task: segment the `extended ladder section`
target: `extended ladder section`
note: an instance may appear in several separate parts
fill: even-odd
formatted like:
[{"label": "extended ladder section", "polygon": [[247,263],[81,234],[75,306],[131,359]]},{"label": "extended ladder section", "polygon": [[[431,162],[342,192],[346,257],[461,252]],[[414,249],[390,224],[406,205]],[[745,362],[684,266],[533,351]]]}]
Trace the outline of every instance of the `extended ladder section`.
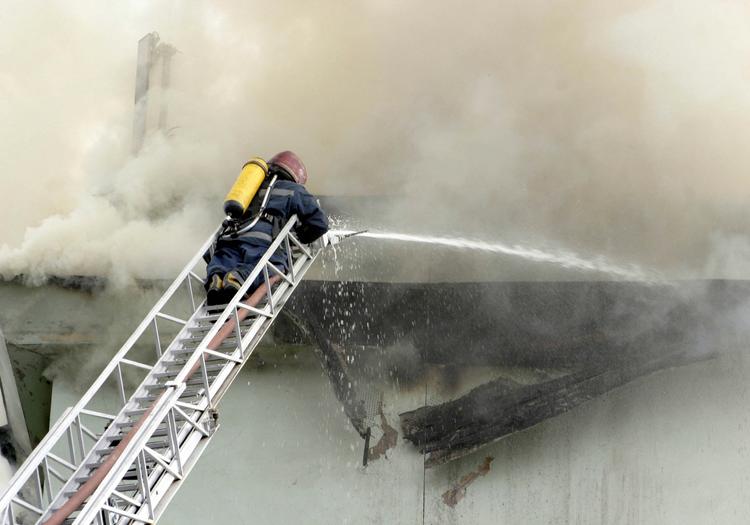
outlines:
[{"label": "extended ladder section", "polygon": [[[202,297],[205,266],[202,256],[213,242],[214,235],[201,247],[78,403],[63,414],[17,472],[0,500],[0,525],[35,524],[116,524],[155,523],[213,436],[217,426],[217,404],[321,250],[339,239],[329,233],[311,245],[304,245],[294,236],[295,216],[283,228],[237,294],[226,306],[207,307]],[[246,297],[249,286],[260,275],[264,283],[250,297]],[[175,310],[182,308],[185,313],[182,317]],[[278,264],[281,255],[286,264]]]}]

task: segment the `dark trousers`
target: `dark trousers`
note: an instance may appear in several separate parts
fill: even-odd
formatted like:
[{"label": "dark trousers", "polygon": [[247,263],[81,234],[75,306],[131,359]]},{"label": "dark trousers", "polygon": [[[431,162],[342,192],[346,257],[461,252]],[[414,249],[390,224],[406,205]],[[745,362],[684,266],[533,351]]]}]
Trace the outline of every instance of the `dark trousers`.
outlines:
[{"label": "dark trousers", "polygon": [[[219,240],[213,255],[207,267],[207,286],[213,275],[218,275],[222,278],[227,272],[234,271],[244,282],[266,252],[269,245],[255,239],[238,239]],[[286,256],[280,249],[270,260],[278,268],[283,271],[287,271]],[[264,274],[262,271],[249,288],[249,294],[264,282]]]}]

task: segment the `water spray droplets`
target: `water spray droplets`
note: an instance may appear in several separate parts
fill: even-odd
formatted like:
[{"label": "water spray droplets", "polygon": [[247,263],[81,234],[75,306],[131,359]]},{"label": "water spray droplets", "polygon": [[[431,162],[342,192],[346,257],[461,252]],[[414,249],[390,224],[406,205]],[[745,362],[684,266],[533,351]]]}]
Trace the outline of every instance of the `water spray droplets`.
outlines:
[{"label": "water spray droplets", "polygon": [[[368,232],[359,233],[357,237],[385,240],[408,242],[453,248],[475,250],[518,257],[535,262],[555,264],[564,268],[605,273],[623,279],[648,282],[664,281],[661,277],[653,272],[647,272],[635,264],[621,265],[612,264],[603,257],[587,259],[569,251],[548,252],[535,248],[527,247],[516,244],[510,245],[498,242],[492,243],[480,240],[458,237],[445,237],[418,235],[390,232]],[[331,230],[333,235],[345,235],[355,233],[350,230]]]}]

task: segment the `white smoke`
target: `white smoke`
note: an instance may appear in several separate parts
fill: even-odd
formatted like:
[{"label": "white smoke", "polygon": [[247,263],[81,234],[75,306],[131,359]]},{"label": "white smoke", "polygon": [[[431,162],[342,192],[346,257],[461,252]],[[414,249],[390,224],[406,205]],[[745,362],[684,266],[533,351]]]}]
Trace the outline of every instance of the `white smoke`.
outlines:
[{"label": "white smoke", "polygon": [[[221,218],[221,199],[246,157],[292,148],[304,158],[311,173],[310,190],[326,194],[403,194],[407,205],[394,207],[393,214],[411,231],[442,235],[456,233],[498,241],[544,238],[562,246],[680,275],[714,276],[718,235],[747,239],[750,156],[742,141],[750,129],[750,96],[743,83],[750,66],[749,7],[733,2],[580,0],[572,5],[534,1],[522,5],[413,2],[262,2],[78,3],[11,0],[2,15],[0,70],[0,190],[7,212],[0,226],[0,274],[7,277],[22,273],[38,279],[50,274],[94,274],[125,284],[135,277],[169,277]],[[140,157],[129,156],[136,40],[154,30],[178,49],[169,101],[170,136],[152,135]],[[733,251],[733,276],[748,275],[748,255]]]},{"label": "white smoke", "polygon": [[46,217],[39,226],[28,228],[20,245],[16,248],[0,247],[1,271],[6,275],[26,274],[33,279],[50,275],[66,275],[73,274],[106,276],[118,284],[127,284],[132,277],[149,278],[167,277],[183,264],[208,234],[216,218],[208,197],[215,194],[201,191],[202,177],[211,172],[213,159],[208,147],[194,152],[190,144],[178,138],[168,142],[157,136],[139,157],[127,160],[119,169],[110,172],[109,188],[99,189],[99,193],[83,192],[71,212]]}]

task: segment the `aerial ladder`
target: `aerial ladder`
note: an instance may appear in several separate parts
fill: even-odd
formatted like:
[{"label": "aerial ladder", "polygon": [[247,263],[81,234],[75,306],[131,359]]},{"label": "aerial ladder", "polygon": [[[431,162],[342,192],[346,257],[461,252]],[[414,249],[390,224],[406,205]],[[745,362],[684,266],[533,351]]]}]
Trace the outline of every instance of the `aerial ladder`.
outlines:
[{"label": "aerial ladder", "polygon": [[[217,405],[322,249],[340,241],[345,236],[330,232],[306,246],[293,233],[298,220],[294,215],[283,227],[234,298],[227,305],[209,307],[203,298],[204,253],[212,246],[216,233],[203,244],[76,405],[65,411],[15,474],[0,501],[0,525],[32,524],[45,525],[75,524],[118,525],[156,523],[218,429]],[[271,257],[281,250],[286,255],[286,268],[271,263]],[[262,284],[247,297],[249,285],[262,275]],[[180,305],[191,315],[181,317],[173,311]],[[144,342],[154,346],[144,359]],[[127,378],[145,376],[139,384]],[[113,385],[117,400],[112,400]]]}]

